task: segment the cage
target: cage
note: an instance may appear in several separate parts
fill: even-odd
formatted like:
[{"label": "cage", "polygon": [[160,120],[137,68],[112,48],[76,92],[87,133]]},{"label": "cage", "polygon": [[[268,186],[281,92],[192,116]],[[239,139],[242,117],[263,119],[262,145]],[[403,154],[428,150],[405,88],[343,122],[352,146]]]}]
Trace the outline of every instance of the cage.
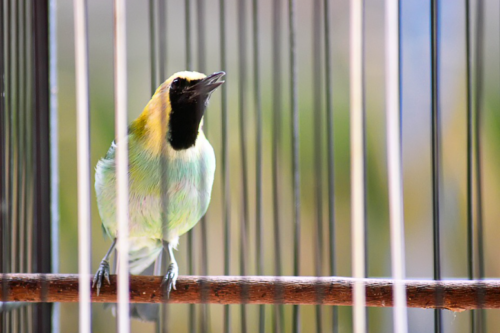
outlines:
[{"label": "cage", "polygon": [[[497,174],[496,151],[500,83],[498,1],[292,0],[99,1],[7,0],[0,1],[0,102],[1,274],[0,332],[88,332],[92,331],[147,332],[368,332],[495,332],[499,326],[499,266],[496,259]],[[112,240],[103,235],[94,187],[96,163],[104,157],[114,139],[119,143],[130,123],[139,116],[159,86],[174,73],[186,70],[208,74],[224,70],[226,82],[213,93],[203,121],[203,132],[215,150],[216,168],[210,205],[200,222],[181,238],[176,255],[180,273],[176,289],[167,298],[160,284],[168,266],[167,255],[163,255],[161,276],[112,275],[98,297],[90,282]],[[123,314],[140,304],[161,303],[158,319],[150,322],[134,320]]]}]

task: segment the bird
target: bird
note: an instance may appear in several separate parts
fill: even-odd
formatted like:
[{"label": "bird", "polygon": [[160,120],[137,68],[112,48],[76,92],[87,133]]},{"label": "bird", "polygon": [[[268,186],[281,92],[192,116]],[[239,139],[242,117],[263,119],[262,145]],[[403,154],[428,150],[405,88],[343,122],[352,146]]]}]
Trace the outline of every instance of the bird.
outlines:
[{"label": "bird", "polygon": [[[221,71],[208,75],[191,71],[182,71],[174,74],[160,85],[140,115],[130,125],[128,130],[129,178],[129,270],[131,274],[140,274],[153,265],[165,250],[170,260],[167,272],[162,281],[166,286],[167,298],[176,286],[179,270],[173,251],[179,243],[179,237],[194,227],[207,211],[210,201],[216,166],[215,154],[213,148],[203,132],[203,119],[212,93],[225,82],[220,79],[226,74]],[[109,284],[110,269],[109,260],[117,242],[118,230],[116,199],[116,154],[117,144],[114,140],[106,155],[97,162],[95,174],[95,188],[97,204],[104,232],[112,239],[112,244],[100,263],[99,267],[93,278],[92,288],[97,288],[97,296],[105,280]]]}]

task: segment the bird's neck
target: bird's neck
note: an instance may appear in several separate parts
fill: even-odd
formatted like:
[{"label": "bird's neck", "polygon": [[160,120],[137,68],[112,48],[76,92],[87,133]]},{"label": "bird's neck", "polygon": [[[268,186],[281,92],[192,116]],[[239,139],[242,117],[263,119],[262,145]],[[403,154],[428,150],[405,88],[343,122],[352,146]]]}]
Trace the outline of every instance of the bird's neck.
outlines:
[{"label": "bird's neck", "polygon": [[[159,111],[155,104],[150,102],[139,117],[131,124],[129,133],[134,137],[138,144],[152,156],[159,156],[161,153],[166,156],[176,155],[182,152],[182,150],[177,150],[173,148],[167,137],[169,114]],[[197,135],[195,141],[190,149],[194,148],[198,145],[198,141],[206,139],[203,132],[203,118],[200,123]]]}]

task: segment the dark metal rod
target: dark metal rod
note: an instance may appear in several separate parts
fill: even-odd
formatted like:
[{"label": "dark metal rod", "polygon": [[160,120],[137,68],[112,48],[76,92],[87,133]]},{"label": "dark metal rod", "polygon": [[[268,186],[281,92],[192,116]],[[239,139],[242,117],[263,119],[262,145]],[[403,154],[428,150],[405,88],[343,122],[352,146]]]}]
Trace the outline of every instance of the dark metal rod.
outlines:
[{"label": "dark metal rod", "polygon": [[[189,71],[193,69],[192,62],[192,54],[191,45],[192,41],[191,30],[191,0],[184,0],[185,8],[185,49],[186,69]],[[196,233],[195,229],[191,229],[188,234],[187,250],[188,272],[191,276],[195,274],[194,268],[195,264],[195,259],[194,257],[195,253],[194,238],[196,238]],[[196,309],[194,304],[190,304],[189,307],[188,325],[190,333],[196,332]]]},{"label": "dark metal rod", "polygon": [[[205,31],[206,27],[205,20],[205,0],[197,0],[197,34],[198,48],[197,52],[198,60],[198,71],[205,73],[206,67],[206,59],[205,61],[206,53],[205,51],[206,47],[206,40]],[[209,275],[208,269],[209,265],[208,260],[208,252],[209,246],[208,246],[207,223],[207,212],[201,221],[201,244],[200,248],[201,268],[201,275]],[[200,326],[200,331],[203,333],[209,332],[209,319],[210,315],[209,308],[206,304],[202,304],[200,311],[201,310],[199,322]],[[206,112],[204,119],[203,129],[206,136],[208,137],[208,120],[210,116]],[[206,299],[206,294],[202,288],[202,302]]]},{"label": "dark metal rod", "polygon": [[[18,60],[17,77],[18,118],[18,125],[19,165],[18,167],[19,171],[18,212],[19,224],[17,238],[18,236],[17,272],[26,272],[26,240],[27,236],[26,232],[27,214],[27,175],[26,154],[27,150],[26,131],[26,123],[28,110],[25,103],[26,85],[25,77],[26,59],[25,46],[26,48],[26,34],[25,9],[26,3],[23,1],[19,1],[17,9],[17,19],[18,41],[17,56]],[[18,332],[25,332],[27,329],[27,324],[26,311],[22,309],[18,309]]]},{"label": "dark metal rod", "polygon": [[20,28],[17,14],[19,9],[17,1],[14,1],[12,8],[12,21],[11,30],[12,36],[11,53],[12,61],[10,70],[12,86],[11,101],[11,120],[13,156],[12,157],[12,214],[10,222],[11,226],[11,272],[19,272],[18,258],[19,260],[19,232],[20,194],[20,173],[20,162],[19,139],[20,132],[19,87],[19,32]]},{"label": "dark metal rod", "polygon": [[[7,132],[8,128],[7,121],[6,96],[5,92],[6,88],[5,64],[8,45],[6,45],[6,34],[4,1],[0,1],[0,6],[0,67],[0,109],[0,202],[4,208],[0,212],[0,240],[3,242],[0,245],[0,259],[2,260],[2,264],[0,264],[0,272],[4,273],[7,272],[5,265],[5,259],[8,249],[5,244],[6,232],[6,228],[8,221],[8,207],[6,204],[8,201],[8,192],[6,191],[8,179],[6,166],[8,161],[6,153],[7,149],[6,143],[7,141]],[[0,332],[7,332],[7,314],[3,312],[0,315]],[[7,284],[1,283],[2,294],[5,295]]]},{"label": "dark metal rod", "polygon": [[[11,49],[11,9],[12,5],[10,0],[4,1],[4,17],[2,17],[4,32],[2,38],[4,45],[4,70],[2,78],[4,79],[4,88],[1,95],[4,101],[4,107],[5,113],[1,114],[4,118],[4,141],[3,146],[5,150],[4,179],[4,187],[2,188],[4,192],[5,204],[3,210],[5,212],[3,222],[3,235],[2,244],[3,248],[2,267],[2,272],[11,272],[11,253],[12,249],[11,242],[11,230],[12,202],[12,136],[11,115],[12,111],[11,106],[11,92],[12,88],[10,70],[12,68]],[[12,313],[4,314],[4,328],[5,332],[9,332],[11,328]],[[5,290],[6,285],[2,283],[2,290]],[[1,301],[5,301],[4,296]]]},{"label": "dark metal rod", "polygon": [[[260,53],[259,49],[259,7],[258,0],[252,0],[252,21],[253,43],[254,89],[254,98],[256,117],[256,203],[256,261],[257,275],[264,275],[263,241],[262,214],[262,114],[260,88],[260,64],[259,57]],[[259,305],[259,333],[265,332],[265,309],[264,305]]]},{"label": "dark metal rod", "polygon": [[[465,15],[466,55],[466,71],[467,93],[467,269],[469,281],[470,280],[474,279],[474,230],[473,207],[473,184],[474,180],[473,176],[474,158],[473,144],[474,116],[472,106],[472,87],[471,72],[472,68],[471,47],[471,37],[470,39],[471,30],[470,17],[471,13],[470,2],[469,0],[465,0]],[[474,310],[470,314],[470,332],[476,332],[476,314]]]},{"label": "dark metal rod", "polygon": [[186,50],[185,49],[186,55],[185,53],[186,60],[186,69],[188,70],[192,70],[192,62],[191,41],[191,4],[190,0],[185,0],[185,40],[186,46],[185,44]]},{"label": "dark metal rod", "polygon": [[[323,199],[322,148],[322,99],[321,46],[321,9],[322,0],[314,0],[312,3],[313,9],[312,22],[313,26],[312,33],[312,57],[313,61],[312,76],[313,117],[314,117],[312,130],[313,136],[312,145],[312,149],[314,156],[314,189],[316,205],[316,221],[314,238],[313,242],[314,246],[314,254],[315,276],[322,276],[323,254]],[[322,333],[322,323],[323,319],[322,308],[319,304],[315,309],[316,329],[318,333]],[[318,285],[318,296],[322,293]],[[322,303],[320,298],[317,303]]]},{"label": "dark metal rod", "polygon": [[[12,200],[13,210],[12,220],[10,222],[12,226],[12,232],[11,236],[12,242],[11,256],[12,264],[11,268],[13,272],[19,272],[20,262],[20,232],[22,204],[22,186],[21,182],[22,172],[21,167],[22,153],[20,149],[21,143],[21,126],[23,110],[20,109],[20,45],[21,25],[19,16],[20,8],[20,3],[14,2],[12,13],[12,17],[13,23],[12,28],[13,38],[12,53],[13,65],[11,69],[13,81],[12,102],[12,110],[13,140],[13,194]],[[20,311],[13,311],[13,326],[14,330],[20,330]]]},{"label": "dark metal rod", "polygon": [[[272,178],[273,222],[274,246],[275,257],[274,259],[275,271],[275,276],[282,276],[282,268],[280,214],[280,197],[281,193],[280,188],[280,173],[281,134],[282,85],[281,84],[282,80],[281,55],[281,41],[282,37],[281,28],[281,10],[282,12],[281,0],[274,0],[272,11],[273,16],[272,25],[272,68],[273,102],[272,106],[273,110],[272,151]],[[277,333],[283,331],[284,321],[284,309],[282,305],[273,307],[273,332]],[[275,298],[277,303],[281,303],[282,295],[282,290],[278,289]]]},{"label": "dark metal rod", "polygon": [[[158,66],[158,70],[159,84],[163,83],[168,77],[167,64],[168,66],[168,24],[169,20],[168,13],[168,1],[158,0]],[[167,222],[165,217],[168,216],[168,204],[169,200],[168,193],[168,187],[169,181],[167,176],[169,167],[167,159],[162,159],[161,164],[161,179],[162,203],[162,225],[166,226]],[[171,315],[169,306],[165,305],[160,307],[160,318],[158,323],[156,329],[163,333],[167,333],[170,332],[170,321]],[[162,257],[161,266],[162,272],[165,272],[168,264],[167,256],[166,255]],[[165,117],[162,117],[162,127],[167,127]],[[166,141],[162,140],[162,145],[166,145]],[[168,230],[165,226],[164,233]]]},{"label": "dark metal rod", "polygon": [[[327,158],[328,176],[328,216],[329,238],[330,275],[335,277],[336,273],[335,242],[335,207],[334,184],[334,135],[332,96],[331,62],[330,49],[330,7],[329,0],[323,0],[323,13],[324,35],[324,53],[325,91],[326,113],[327,148],[328,154]],[[338,333],[338,307],[332,307],[332,333]]]},{"label": "dark metal rod", "polygon": [[[159,0],[158,5],[158,41],[159,42],[158,49],[158,58],[159,82],[164,82],[167,78],[167,46],[168,42],[167,35],[167,1]],[[156,89],[157,87],[153,88]]]},{"label": "dark metal rod", "polygon": [[[238,29],[238,57],[239,73],[238,77],[239,115],[239,138],[241,169],[242,203],[242,216],[240,226],[240,275],[247,275],[248,243],[249,206],[248,185],[247,145],[247,129],[248,124],[246,114],[246,102],[247,58],[246,4],[246,0],[239,0],[237,5]],[[242,291],[242,304],[240,308],[240,313],[241,333],[247,333],[247,328],[246,292],[244,288]]]},{"label": "dark metal rod", "polygon": [[206,27],[205,20],[205,0],[197,0],[197,25],[198,47],[197,53],[198,61],[198,70],[203,73],[205,72],[206,68],[206,36],[205,31]]},{"label": "dark metal rod", "polygon": [[[439,5],[438,0],[431,0],[431,95],[432,103],[431,109],[432,135],[431,139],[432,149],[432,187],[433,209],[433,276],[435,280],[441,280],[441,261],[440,238],[440,145],[440,125],[439,92],[439,21]],[[442,332],[442,312],[437,308],[434,317],[434,332]]]},{"label": "dark metal rod", "polygon": [[157,31],[158,27],[158,22],[157,18],[159,6],[157,0],[149,0],[149,28],[150,50],[150,64],[151,86],[151,94],[153,95],[156,90],[160,84],[159,82],[158,69],[158,35]]},{"label": "dark metal rod", "polygon": [[[159,27],[158,18],[160,5],[158,4],[158,0],[149,0],[149,30],[150,74],[151,83],[150,92],[152,96],[160,85],[159,68],[158,60],[159,56]],[[158,317],[155,323],[155,332],[160,333],[164,326],[163,322],[164,320],[162,314],[166,310],[161,307],[158,310]],[[160,254],[157,265],[158,272],[154,273],[162,273],[162,255]]]},{"label": "dark metal rod", "polygon": [[[33,56],[33,36],[32,11],[33,3],[27,0],[26,4],[25,17],[26,27],[25,31],[26,35],[26,95],[26,109],[31,111],[27,112],[26,125],[26,140],[29,143],[26,148],[27,168],[27,183],[28,187],[27,198],[26,231],[27,236],[26,249],[26,258],[27,272],[30,273],[34,271],[34,254],[33,243],[34,225],[35,221],[33,209],[34,203],[34,168],[34,143],[33,128],[34,124],[33,105],[34,98],[33,89],[34,65]],[[28,318],[26,322],[27,327],[26,332],[34,332],[34,311],[33,307],[26,307]]]},{"label": "dark metal rod", "polygon": [[18,272],[26,272],[26,234],[27,208],[26,195],[27,197],[27,188],[26,180],[27,174],[26,155],[28,143],[26,139],[26,124],[28,112],[26,102],[26,59],[27,55],[25,51],[26,47],[26,22],[24,21],[25,13],[25,4],[21,1],[18,8],[18,20],[20,31],[20,40],[18,46],[19,72],[18,74],[19,80],[18,84],[19,94],[19,132],[20,162],[20,172],[19,213],[19,250],[18,257],[19,261],[18,268]]},{"label": "dark metal rod", "polygon": [[[201,274],[208,275],[208,246],[207,223],[206,214],[201,221],[201,244],[200,248],[201,268]],[[203,333],[209,332],[209,308],[204,303],[200,309],[200,317],[199,321],[200,327],[200,331]],[[204,288],[202,288],[201,299],[203,304],[207,295]]]},{"label": "dark metal rod", "polygon": [[[230,216],[231,212],[230,189],[229,150],[228,144],[229,140],[228,135],[228,123],[227,100],[227,84],[221,87],[221,118],[222,140],[222,205],[224,224],[224,275],[230,275],[231,248],[230,237],[231,239]],[[219,23],[220,45],[220,66],[222,71],[227,71],[226,46],[226,29],[225,6],[225,0],[219,0]],[[224,305],[223,329],[224,333],[229,333],[231,330],[231,314],[229,305]]]},{"label": "dark metal rod", "polygon": [[[297,30],[296,15],[296,0],[288,0],[289,37],[290,76],[291,74],[290,87],[291,110],[292,146],[293,201],[294,247],[293,251],[294,255],[294,267],[293,272],[295,276],[300,276],[300,234],[301,230],[300,217],[300,181],[299,158],[299,125],[298,102],[297,69],[297,57],[296,34]],[[293,332],[297,333],[301,331],[300,314],[300,309],[298,305],[293,306],[293,324],[292,326]]]},{"label": "dark metal rod", "polygon": [[[42,273],[51,272],[51,255],[50,251],[51,243],[50,193],[50,139],[49,70],[48,0],[33,1],[32,15],[33,19],[33,52],[34,66],[33,84],[35,123],[35,135],[34,139],[35,147],[35,199],[34,203],[35,219],[35,232],[36,271]],[[51,313],[52,307],[48,305],[37,305],[33,325],[38,331],[51,332]],[[40,292],[45,298],[46,289],[42,288]]]},{"label": "dark metal rod", "polygon": [[[484,4],[483,0],[476,0],[476,30],[475,61],[476,65],[475,78],[475,115],[474,134],[475,152],[474,159],[476,190],[476,220],[477,226],[476,233],[478,276],[480,280],[484,279],[485,275],[484,244],[483,207],[483,199],[482,152],[482,140],[481,133],[482,129],[483,107],[483,90],[484,80],[483,82],[484,40],[485,19],[484,10]],[[480,288],[477,293],[478,303],[480,310],[478,310],[475,322],[475,328],[477,332],[486,332],[486,315],[485,311],[481,309],[484,302],[484,292]]]}]

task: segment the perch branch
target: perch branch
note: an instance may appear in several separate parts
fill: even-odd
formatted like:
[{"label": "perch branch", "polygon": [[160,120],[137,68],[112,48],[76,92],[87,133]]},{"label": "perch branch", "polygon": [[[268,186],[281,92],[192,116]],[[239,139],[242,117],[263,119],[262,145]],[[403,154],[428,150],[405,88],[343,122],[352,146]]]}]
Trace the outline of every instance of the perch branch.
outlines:
[{"label": "perch branch", "polygon": [[[352,305],[352,288],[355,280],[351,278],[335,277],[284,277],[262,276],[180,276],[177,282],[177,290],[171,293],[170,303],[256,304],[316,304],[348,306]],[[439,308],[460,311],[481,308],[500,308],[500,280],[469,281],[465,280],[446,280],[438,282],[427,280],[405,280],[408,306],[416,308]],[[78,302],[78,274],[0,274],[0,301],[45,302]],[[161,286],[161,276],[130,276],[130,301],[134,303],[152,303],[165,302]],[[381,307],[389,307],[393,305],[393,280],[385,279],[365,279],[366,287],[366,301],[368,306]],[[110,285],[105,283],[98,297],[92,289],[92,302],[116,302],[116,276],[112,275]],[[91,284],[91,276],[87,279]]]}]

